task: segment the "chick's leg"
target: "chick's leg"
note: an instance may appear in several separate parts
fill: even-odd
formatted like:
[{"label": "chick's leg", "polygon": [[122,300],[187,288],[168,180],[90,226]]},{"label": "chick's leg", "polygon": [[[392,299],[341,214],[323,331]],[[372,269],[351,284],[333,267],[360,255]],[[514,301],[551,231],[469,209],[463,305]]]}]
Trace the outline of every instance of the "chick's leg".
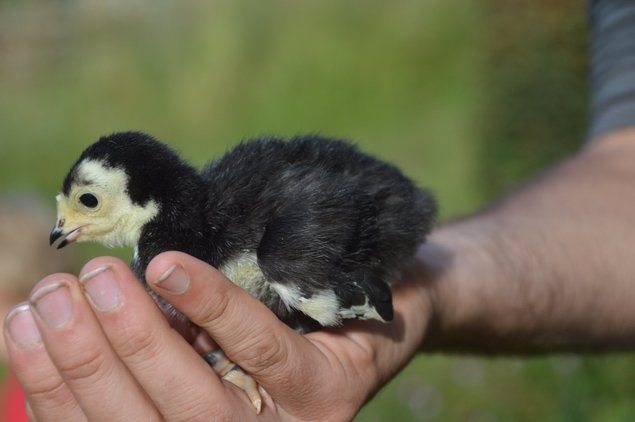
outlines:
[{"label": "chick's leg", "polygon": [[261,411],[262,407],[262,398],[259,391],[259,386],[251,376],[244,372],[242,368],[227,358],[227,357],[221,349],[215,348],[213,350],[203,353],[202,357],[222,379],[228,381],[244,391],[255,408],[258,415]]},{"label": "chick's leg", "polygon": [[258,415],[261,411],[263,399],[259,391],[259,386],[252,377],[246,373],[237,365],[226,357],[224,353],[205,331],[189,321],[186,317],[148,287],[144,282],[148,291],[165,315],[171,327],[187,340],[221,378],[233,384],[245,392],[255,408]]}]

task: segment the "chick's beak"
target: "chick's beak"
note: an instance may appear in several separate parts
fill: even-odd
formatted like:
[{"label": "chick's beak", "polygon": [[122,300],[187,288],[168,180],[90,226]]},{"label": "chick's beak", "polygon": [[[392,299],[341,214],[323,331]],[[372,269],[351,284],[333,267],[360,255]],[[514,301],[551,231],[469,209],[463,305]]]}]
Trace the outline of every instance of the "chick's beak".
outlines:
[{"label": "chick's beak", "polygon": [[56,249],[60,249],[73,242],[77,239],[81,232],[81,226],[68,229],[64,230],[65,220],[63,219],[59,219],[51,231],[50,235],[49,240],[50,245],[53,246],[56,241],[61,238],[62,240],[57,244]]},{"label": "chick's beak", "polygon": [[[63,230],[56,225],[55,225],[52,230],[50,234],[49,243],[52,246],[54,242],[62,236],[63,236]],[[63,247],[62,242],[59,246],[58,244],[58,248]]]}]

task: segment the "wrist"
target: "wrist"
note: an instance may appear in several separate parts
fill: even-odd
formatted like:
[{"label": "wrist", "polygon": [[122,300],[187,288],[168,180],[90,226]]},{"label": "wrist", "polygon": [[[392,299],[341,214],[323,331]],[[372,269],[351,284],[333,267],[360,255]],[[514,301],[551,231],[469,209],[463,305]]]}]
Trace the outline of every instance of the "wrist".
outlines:
[{"label": "wrist", "polygon": [[467,219],[438,228],[419,250],[418,257],[424,269],[422,282],[430,303],[430,318],[425,338],[421,344],[421,351],[457,351],[472,350],[487,351],[501,332],[506,330],[505,325],[514,324],[510,319],[515,313],[507,313],[500,305],[499,296],[491,293],[498,290],[500,285],[505,285],[505,269],[500,266],[501,256],[506,255],[510,252],[501,249],[501,245],[496,243],[497,236],[491,235],[501,228],[492,227],[492,231],[488,233],[490,221],[482,221],[474,222]]}]

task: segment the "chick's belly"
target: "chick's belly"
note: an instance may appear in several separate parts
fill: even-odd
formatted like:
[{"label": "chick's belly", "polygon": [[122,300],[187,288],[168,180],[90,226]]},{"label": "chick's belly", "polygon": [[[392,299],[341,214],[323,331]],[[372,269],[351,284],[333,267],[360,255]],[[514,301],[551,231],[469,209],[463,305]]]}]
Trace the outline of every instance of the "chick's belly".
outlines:
[{"label": "chick's belly", "polygon": [[255,252],[244,252],[227,260],[219,266],[219,271],[225,275],[229,280],[260,300],[266,299],[271,289],[268,280],[261,270],[258,264]]},{"label": "chick's belly", "polygon": [[332,290],[318,290],[308,294],[301,289],[298,285],[290,282],[282,283],[267,278],[258,265],[256,254],[252,252],[245,252],[227,261],[218,268],[226,277],[261,301],[281,319],[289,324],[289,319],[299,312],[313,319],[322,326],[335,326],[340,324],[341,320],[339,301]]}]

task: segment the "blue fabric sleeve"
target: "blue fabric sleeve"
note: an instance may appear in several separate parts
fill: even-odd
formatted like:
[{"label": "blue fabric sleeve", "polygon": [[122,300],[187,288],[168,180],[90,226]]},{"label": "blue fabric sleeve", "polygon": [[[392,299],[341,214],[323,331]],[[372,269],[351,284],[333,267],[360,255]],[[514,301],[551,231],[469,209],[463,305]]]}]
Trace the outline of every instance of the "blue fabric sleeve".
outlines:
[{"label": "blue fabric sleeve", "polygon": [[591,110],[589,135],[590,139],[595,139],[599,136],[611,131],[629,126],[635,126],[635,0],[589,0],[589,11],[592,39],[591,88]]}]

